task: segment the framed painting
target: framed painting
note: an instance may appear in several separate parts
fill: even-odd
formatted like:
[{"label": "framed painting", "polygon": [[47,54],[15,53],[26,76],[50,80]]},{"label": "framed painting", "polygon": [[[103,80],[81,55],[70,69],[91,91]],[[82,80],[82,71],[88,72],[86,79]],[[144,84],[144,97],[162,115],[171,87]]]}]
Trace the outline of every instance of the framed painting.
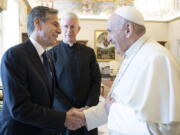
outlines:
[{"label": "framed painting", "polygon": [[115,45],[107,41],[109,40],[107,38],[108,34],[106,30],[96,30],[95,33],[95,44],[97,59],[99,61],[108,61],[115,60]]}]

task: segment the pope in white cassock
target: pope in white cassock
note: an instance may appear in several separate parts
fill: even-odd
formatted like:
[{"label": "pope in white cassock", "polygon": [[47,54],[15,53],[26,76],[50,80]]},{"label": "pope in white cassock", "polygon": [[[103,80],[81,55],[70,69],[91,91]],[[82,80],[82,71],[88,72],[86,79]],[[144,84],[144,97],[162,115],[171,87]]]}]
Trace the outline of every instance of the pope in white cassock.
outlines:
[{"label": "pope in white cassock", "polygon": [[[142,14],[137,9],[133,7],[124,6],[115,11],[108,21],[108,40],[116,45],[116,51],[125,58],[124,59],[107,99],[106,102],[101,102],[96,106],[84,111],[87,127],[89,130],[105,123],[108,121],[108,127],[110,135],[180,135],[180,66],[176,60],[167,49],[148,37],[145,33],[146,31]],[[109,109],[109,114],[105,112]]]}]

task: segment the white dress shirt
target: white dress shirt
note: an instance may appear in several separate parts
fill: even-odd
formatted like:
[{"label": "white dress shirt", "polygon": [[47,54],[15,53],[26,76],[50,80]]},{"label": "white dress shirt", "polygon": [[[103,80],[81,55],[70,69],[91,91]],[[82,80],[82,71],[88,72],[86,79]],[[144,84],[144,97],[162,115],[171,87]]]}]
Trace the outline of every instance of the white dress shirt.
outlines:
[{"label": "white dress shirt", "polygon": [[42,63],[43,61],[42,54],[43,54],[45,50],[44,49],[38,42],[31,37],[29,38],[35,48],[36,49],[39,56],[41,60]]}]

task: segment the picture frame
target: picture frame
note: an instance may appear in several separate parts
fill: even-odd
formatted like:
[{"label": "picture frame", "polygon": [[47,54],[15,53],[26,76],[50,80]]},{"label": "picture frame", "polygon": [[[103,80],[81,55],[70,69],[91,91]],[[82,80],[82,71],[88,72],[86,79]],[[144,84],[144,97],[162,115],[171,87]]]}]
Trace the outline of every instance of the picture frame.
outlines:
[{"label": "picture frame", "polygon": [[110,61],[115,60],[115,45],[107,41],[109,40],[107,38],[108,34],[106,30],[95,30],[95,34],[94,32],[95,38],[95,48],[98,62],[99,61]]}]

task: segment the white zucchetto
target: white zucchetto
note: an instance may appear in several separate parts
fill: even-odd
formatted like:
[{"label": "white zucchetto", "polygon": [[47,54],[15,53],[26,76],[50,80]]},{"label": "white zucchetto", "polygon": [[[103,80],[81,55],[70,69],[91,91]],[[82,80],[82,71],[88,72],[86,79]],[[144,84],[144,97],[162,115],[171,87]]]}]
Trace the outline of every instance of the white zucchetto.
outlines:
[{"label": "white zucchetto", "polygon": [[144,18],[142,14],[141,14],[139,10],[138,11],[135,7],[127,6],[123,6],[119,8],[115,11],[115,15],[116,14],[127,20],[137,24],[145,26],[144,25]]}]

